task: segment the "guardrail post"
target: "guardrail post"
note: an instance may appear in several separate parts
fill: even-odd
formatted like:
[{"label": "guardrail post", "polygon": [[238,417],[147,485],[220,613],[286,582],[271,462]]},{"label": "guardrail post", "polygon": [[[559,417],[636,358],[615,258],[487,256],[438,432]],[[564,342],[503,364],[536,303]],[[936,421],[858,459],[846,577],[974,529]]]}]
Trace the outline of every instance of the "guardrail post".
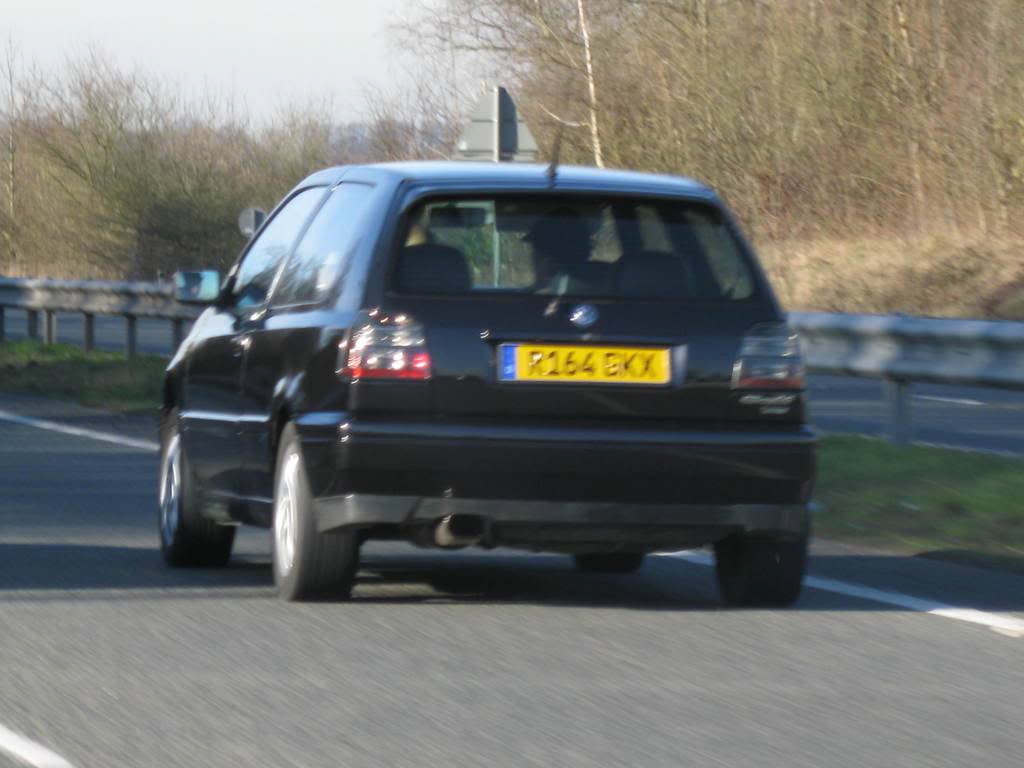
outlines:
[{"label": "guardrail post", "polygon": [[54,344],[57,340],[57,315],[55,311],[47,309],[44,313],[44,340],[46,344]]},{"label": "guardrail post", "polygon": [[95,327],[94,323],[95,317],[92,313],[83,313],[83,347],[86,352],[93,352],[95,345]]},{"label": "guardrail post", "polygon": [[172,318],[172,353],[177,351],[183,341],[184,331],[184,321],[180,318]]},{"label": "guardrail post", "polygon": [[885,379],[884,384],[889,405],[890,421],[890,438],[895,444],[904,445],[910,442],[912,435],[911,402],[911,383],[905,379]]},{"label": "guardrail post", "polygon": [[125,315],[126,325],[126,356],[129,358],[135,358],[137,351],[137,320],[135,316],[131,315]]},{"label": "guardrail post", "polygon": [[30,340],[38,340],[39,333],[38,310],[27,310],[27,335]]}]

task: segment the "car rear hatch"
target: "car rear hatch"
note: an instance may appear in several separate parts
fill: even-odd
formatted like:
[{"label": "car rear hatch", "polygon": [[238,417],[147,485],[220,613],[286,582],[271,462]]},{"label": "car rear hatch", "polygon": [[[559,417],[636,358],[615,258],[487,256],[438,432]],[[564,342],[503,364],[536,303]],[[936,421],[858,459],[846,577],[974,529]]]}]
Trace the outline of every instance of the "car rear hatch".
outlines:
[{"label": "car rear hatch", "polygon": [[[417,382],[360,380],[354,409],[418,411],[445,419],[709,422],[752,419],[799,420],[803,415],[796,406],[767,411],[759,405],[742,406],[736,380],[738,357],[750,335],[786,336],[777,307],[749,253],[719,209],[704,202],[615,197],[551,195],[429,199],[412,210],[405,222],[384,299],[371,322],[401,320],[422,337],[420,364],[429,365],[429,374]],[[773,368],[751,391],[793,389],[803,385]]]},{"label": "car rear hatch", "polygon": [[[629,302],[588,302],[545,300],[534,297],[514,299],[408,297],[395,304],[425,327],[433,370],[433,410],[440,416],[466,416],[629,419],[714,420],[728,418],[732,399],[731,379],[734,361],[746,330],[772,317],[756,304],[733,308]],[[647,372],[639,367],[660,365],[656,357],[669,358],[668,382],[648,383],[560,379],[556,381],[516,380],[503,376],[510,352],[518,353],[517,345],[528,345],[528,353],[555,351],[555,365],[545,358],[540,375],[552,371],[559,362],[565,370],[577,365],[615,366],[617,354],[620,366],[631,365],[636,376]],[[589,329],[580,329],[570,319],[583,306],[592,307],[598,317]],[[587,350],[600,352],[599,360],[587,360]]]}]

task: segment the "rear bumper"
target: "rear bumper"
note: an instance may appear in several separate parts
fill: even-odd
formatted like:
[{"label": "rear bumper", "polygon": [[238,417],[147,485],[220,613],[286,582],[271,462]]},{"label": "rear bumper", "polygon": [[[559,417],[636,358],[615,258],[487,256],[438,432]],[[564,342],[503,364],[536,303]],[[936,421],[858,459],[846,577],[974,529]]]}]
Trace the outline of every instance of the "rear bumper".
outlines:
[{"label": "rear bumper", "polygon": [[314,502],[320,532],[346,527],[370,528],[389,524],[405,530],[410,539],[430,542],[430,532],[437,522],[450,515],[480,517],[483,533],[479,543],[485,546],[504,546],[538,550],[573,552],[621,550],[626,551],[653,551],[702,546],[739,531],[776,536],[803,536],[810,526],[810,505],[729,505],[725,506],[649,504],[444,499],[353,494],[345,497],[323,497]]},{"label": "rear bumper", "polygon": [[471,514],[485,518],[493,543],[546,547],[560,540],[620,540],[632,533],[648,542],[665,541],[663,546],[686,545],[691,534],[707,542],[736,530],[796,534],[806,529],[815,468],[816,435],[805,426],[745,429],[730,425],[703,425],[698,428],[658,425],[622,426],[605,423],[553,427],[548,424],[492,423],[457,424],[410,420],[394,421],[356,419],[345,413],[317,413],[297,419],[321,531],[344,526],[404,525],[415,526],[452,514]]}]

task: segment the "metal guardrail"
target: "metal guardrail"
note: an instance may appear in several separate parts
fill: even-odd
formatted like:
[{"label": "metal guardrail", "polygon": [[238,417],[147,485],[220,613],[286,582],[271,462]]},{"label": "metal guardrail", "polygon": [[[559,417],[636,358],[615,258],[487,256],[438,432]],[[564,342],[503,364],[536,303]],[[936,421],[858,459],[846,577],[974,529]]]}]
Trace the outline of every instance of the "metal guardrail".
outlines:
[{"label": "metal guardrail", "polygon": [[201,310],[195,307],[183,305],[176,301],[173,286],[167,283],[89,281],[0,278],[0,341],[5,337],[4,316],[5,307],[27,310],[29,338],[39,339],[40,313],[43,318],[43,338],[49,344],[57,340],[57,312],[81,313],[83,317],[83,346],[88,352],[95,348],[94,320],[96,315],[122,316],[125,320],[125,351],[130,358],[137,354],[137,321],[139,317],[165,319],[171,323],[172,343],[176,349],[183,337],[185,323],[196,318]]},{"label": "metal guardrail", "polygon": [[878,378],[885,380],[894,442],[908,442],[911,436],[911,385],[916,382],[1024,389],[1024,322],[966,320],[895,315],[863,315],[799,312],[790,314],[790,324],[800,334],[807,368],[813,372]]},{"label": "metal guardrail", "polygon": [[[878,378],[886,382],[894,440],[908,441],[911,433],[911,385],[916,382],[1024,389],[1024,323],[895,316],[795,312],[789,315],[790,323],[801,336],[806,365],[811,372]],[[58,311],[84,314],[84,346],[87,351],[95,347],[94,316],[112,315],[125,317],[127,355],[136,355],[136,318],[163,318],[171,323],[174,349],[181,343],[185,322],[196,319],[201,309],[177,303],[171,283],[81,281],[0,278],[0,341],[4,338],[4,308],[27,309],[29,337],[39,339],[39,317],[42,312],[45,341],[56,341]]]}]

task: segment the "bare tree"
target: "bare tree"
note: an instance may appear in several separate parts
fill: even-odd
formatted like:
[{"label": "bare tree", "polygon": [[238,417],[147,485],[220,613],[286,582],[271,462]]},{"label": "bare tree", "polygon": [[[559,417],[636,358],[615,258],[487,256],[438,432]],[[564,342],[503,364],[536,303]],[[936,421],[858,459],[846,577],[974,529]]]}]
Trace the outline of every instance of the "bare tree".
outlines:
[{"label": "bare tree", "polygon": [[577,0],[578,15],[580,31],[584,49],[585,72],[589,98],[588,105],[589,121],[594,160],[596,167],[604,167],[603,155],[601,148],[598,120],[597,98],[589,26],[583,0]]},{"label": "bare tree", "polygon": [[17,151],[18,147],[17,134],[20,117],[20,95],[17,84],[18,54],[13,39],[9,38],[5,47],[3,60],[0,64],[0,70],[5,88],[5,104],[4,117],[6,125],[6,158],[5,171],[6,215],[3,224],[3,233],[8,259],[8,272],[13,275],[19,272],[16,238],[17,218]]},{"label": "bare tree", "polygon": [[[463,53],[474,55],[485,71],[501,69],[503,81],[520,81],[528,97],[527,114],[555,127],[585,128],[587,133],[586,151],[595,165],[603,166],[607,160],[602,145],[599,105],[599,71],[595,61],[595,51],[599,48],[598,31],[602,37],[614,27],[614,20],[625,4],[616,0],[448,0],[444,3],[426,5],[418,16],[405,25],[403,39],[418,54],[439,51],[446,46]],[[598,1],[601,5],[601,30],[596,30],[594,7]]]},{"label": "bare tree", "polygon": [[481,76],[508,86],[541,146],[550,147],[559,129],[564,161],[674,172],[709,180],[728,199],[764,250],[787,300],[804,306],[874,310],[894,308],[985,313],[991,307],[1024,306],[1014,299],[984,300],[1020,283],[1019,247],[1024,233],[1024,17],[1018,0],[698,0],[420,0],[420,9],[401,26],[400,47],[415,54],[399,87],[367,91],[363,120],[338,125],[328,99],[293,104],[268,120],[254,121],[244,107],[213,94],[188,96],[145,73],[116,66],[100,54],[85,56],[45,74],[18,61],[11,45],[0,65],[0,254],[3,269],[57,276],[150,276],[159,268],[230,260],[240,245],[233,223],[239,207],[272,204],[302,176],[322,165],[396,158],[444,158],[455,145],[462,109],[471,106]]}]

